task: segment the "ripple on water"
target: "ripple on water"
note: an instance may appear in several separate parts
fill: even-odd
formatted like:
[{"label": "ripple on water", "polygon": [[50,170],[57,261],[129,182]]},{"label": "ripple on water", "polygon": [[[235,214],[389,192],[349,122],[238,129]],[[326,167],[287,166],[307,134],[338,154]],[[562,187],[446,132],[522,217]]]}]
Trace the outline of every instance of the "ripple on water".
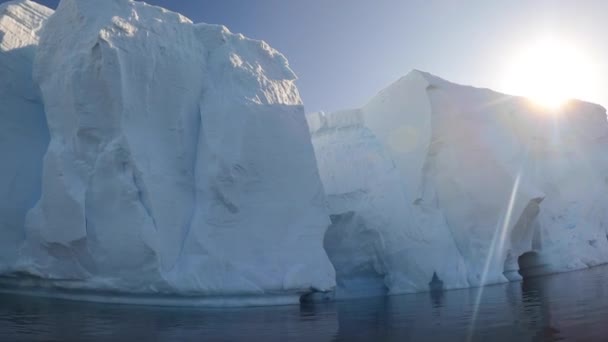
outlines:
[{"label": "ripple on water", "polygon": [[[88,303],[10,295],[0,295],[0,341],[97,340],[143,340],[166,341],[188,340],[299,341],[446,341],[466,340],[479,288],[455,291],[424,293],[384,298],[371,298],[331,303],[253,308],[212,309],[159,307]],[[608,267],[602,266],[587,270],[550,276],[484,288],[473,334],[473,341],[521,341],[604,340],[608,333],[608,290],[604,284],[608,284]]]}]

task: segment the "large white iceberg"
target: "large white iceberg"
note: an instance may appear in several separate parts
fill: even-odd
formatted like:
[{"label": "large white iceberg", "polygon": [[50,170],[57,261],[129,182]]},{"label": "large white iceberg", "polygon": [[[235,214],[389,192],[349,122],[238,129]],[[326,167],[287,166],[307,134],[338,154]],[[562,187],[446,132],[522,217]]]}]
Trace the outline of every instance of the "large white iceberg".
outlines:
[{"label": "large white iceberg", "polygon": [[[231,298],[264,298],[272,302],[296,302],[302,293],[331,290],[335,282],[334,270],[323,248],[323,237],[330,222],[300,97],[294,83],[295,77],[283,55],[264,43],[233,34],[221,25],[194,24],[181,15],[143,3],[125,0],[63,0],[42,31],[34,65],[34,78],[41,91],[51,139],[43,161],[41,198],[27,214],[24,229],[14,232],[26,237],[12,274],[36,276],[35,284],[54,287],[116,291],[140,294],[177,294],[202,296],[223,305]],[[25,154],[16,142],[2,143],[2,148]],[[31,7],[31,2],[17,2],[14,6]],[[9,222],[14,231],[22,221]]]},{"label": "large white iceberg", "polygon": [[536,106],[526,99],[450,83],[424,72],[414,71],[382,91],[361,109],[331,113],[315,113],[308,116],[319,168],[327,195],[333,222],[325,237],[325,247],[337,271],[338,296],[347,296],[378,293],[404,293],[430,290],[439,285],[444,288],[459,288],[521,279],[521,275],[534,275],[578,269],[608,262],[607,224],[608,220],[608,126],[605,109],[595,105],[574,101],[555,111]]}]

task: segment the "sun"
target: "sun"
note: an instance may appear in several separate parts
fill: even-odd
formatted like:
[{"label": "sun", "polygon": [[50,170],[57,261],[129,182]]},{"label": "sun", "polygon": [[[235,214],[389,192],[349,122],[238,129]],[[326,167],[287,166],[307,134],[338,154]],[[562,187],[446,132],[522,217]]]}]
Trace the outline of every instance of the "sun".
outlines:
[{"label": "sun", "polygon": [[535,40],[517,51],[509,62],[505,78],[505,91],[515,94],[526,96],[539,105],[551,109],[557,109],[571,98],[585,98],[593,86],[593,75],[592,64],[587,55],[578,47],[566,41],[551,37]]}]

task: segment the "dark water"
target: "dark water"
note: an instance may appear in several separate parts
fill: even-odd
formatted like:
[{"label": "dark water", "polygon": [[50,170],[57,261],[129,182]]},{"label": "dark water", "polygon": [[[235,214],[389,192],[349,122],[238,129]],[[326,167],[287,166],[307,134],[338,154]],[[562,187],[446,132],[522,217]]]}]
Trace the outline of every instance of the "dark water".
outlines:
[{"label": "dark water", "polygon": [[232,309],[208,309],[153,307],[97,304],[6,295],[0,295],[0,341],[51,341],[55,340],[148,341],[343,341],[467,341],[470,336],[475,341],[608,341],[608,267],[603,266],[588,270],[533,279],[518,283],[487,287],[483,291],[475,325],[470,328],[479,289],[452,291],[433,295],[428,293],[313,305]]}]

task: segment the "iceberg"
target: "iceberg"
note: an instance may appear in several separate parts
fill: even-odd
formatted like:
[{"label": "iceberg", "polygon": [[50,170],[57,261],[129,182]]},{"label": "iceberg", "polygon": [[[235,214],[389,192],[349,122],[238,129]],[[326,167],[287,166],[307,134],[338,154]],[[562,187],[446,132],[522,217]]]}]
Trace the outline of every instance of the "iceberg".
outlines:
[{"label": "iceberg", "polygon": [[[235,303],[269,303],[297,303],[302,294],[333,289],[336,274],[323,248],[323,237],[330,222],[300,96],[286,58],[263,41],[254,41],[218,25],[194,24],[185,16],[139,2],[124,0],[63,0],[44,26],[37,44],[33,67],[33,83],[40,91],[44,112],[36,100],[31,115],[13,119],[41,130],[46,118],[51,139],[41,137],[37,152],[47,147],[40,169],[40,152],[21,168],[41,171],[38,202],[34,188],[27,195],[28,202],[13,213],[24,220],[12,219],[7,229],[24,240],[14,264],[6,274],[39,287],[154,296],[176,295],[201,297],[206,305],[231,305]],[[31,3],[22,1],[8,5],[28,23]],[[0,143],[20,159],[25,152],[17,140]],[[39,31],[40,21],[25,28],[22,36]],[[3,201],[12,194],[2,186]],[[32,73],[28,63],[20,77]]]},{"label": "iceberg", "polygon": [[580,269],[608,262],[608,240],[606,223],[608,218],[608,156],[604,151],[608,141],[608,126],[605,109],[600,106],[573,100],[558,110],[542,108],[523,98],[451,83],[425,72],[414,71],[383,90],[362,108],[331,113],[311,113],[308,118],[319,169],[327,195],[332,222],[323,242],[337,273],[337,297],[429,291],[437,284],[447,289],[471,287],[504,282],[530,276]]}]

